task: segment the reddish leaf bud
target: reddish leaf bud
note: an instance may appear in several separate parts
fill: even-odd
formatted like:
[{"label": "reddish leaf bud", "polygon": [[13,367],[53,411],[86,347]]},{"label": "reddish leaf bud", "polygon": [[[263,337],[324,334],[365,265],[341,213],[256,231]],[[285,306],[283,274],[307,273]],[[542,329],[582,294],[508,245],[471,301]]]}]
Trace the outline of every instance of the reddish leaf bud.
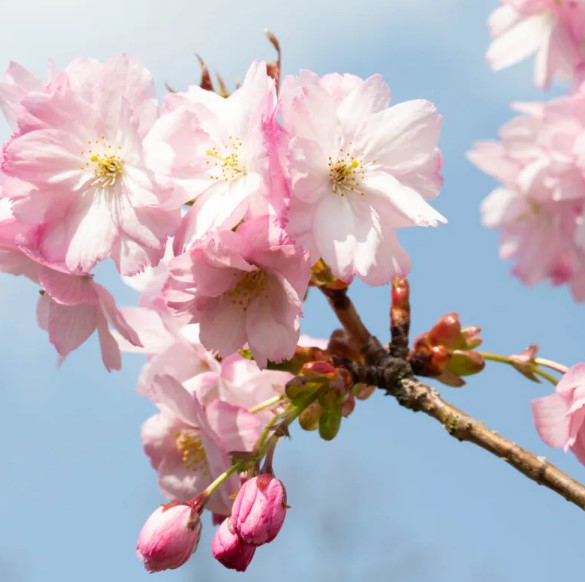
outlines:
[{"label": "reddish leaf bud", "polygon": [[309,431],[316,430],[319,426],[319,421],[322,411],[320,404],[317,402],[313,402],[300,414],[299,419],[299,423],[301,427],[305,430]]},{"label": "reddish leaf bud", "polygon": [[485,367],[483,356],[471,350],[483,342],[479,336],[480,328],[475,326],[461,327],[458,313],[452,312],[444,315],[433,327],[429,332],[419,335],[414,342],[414,349],[408,357],[415,374],[437,378],[441,382],[451,386],[458,387],[465,384],[461,377],[479,372]]},{"label": "reddish leaf bud", "polygon": [[433,345],[440,345],[449,348],[454,347],[460,338],[461,330],[461,326],[458,314],[453,312],[444,315],[440,319],[427,334],[429,342]]},{"label": "reddish leaf bud", "polygon": [[481,332],[481,328],[477,326],[467,326],[461,329],[461,338],[460,345],[456,346],[460,349],[473,349],[477,347],[481,344],[483,340],[478,336]]},{"label": "reddish leaf bud", "polygon": [[232,524],[233,528],[243,541],[254,546],[258,546],[272,541],[281,529],[286,515],[286,492],[282,482],[271,475],[263,473],[245,482],[236,496],[232,509]]},{"label": "reddish leaf bud", "polygon": [[478,373],[483,370],[485,366],[485,362],[482,356],[477,352],[469,350],[459,351],[461,350],[455,350],[452,354],[447,367],[448,370],[458,376],[464,376]]}]

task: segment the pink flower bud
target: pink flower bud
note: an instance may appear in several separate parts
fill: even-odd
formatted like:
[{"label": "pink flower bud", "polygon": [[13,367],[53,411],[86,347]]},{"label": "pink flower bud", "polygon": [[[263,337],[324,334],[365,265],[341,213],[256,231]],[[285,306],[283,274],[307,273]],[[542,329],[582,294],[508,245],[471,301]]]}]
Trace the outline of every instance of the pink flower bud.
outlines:
[{"label": "pink flower bud", "polygon": [[281,529],[286,513],[286,492],[282,482],[269,474],[261,474],[244,483],[237,495],[232,508],[232,526],[242,540],[254,546],[258,546],[273,540]]},{"label": "pink flower bud", "polygon": [[161,506],[150,515],[140,532],[137,544],[137,553],[139,558],[144,561],[145,568],[150,572],[156,572],[168,569],[178,568],[186,562],[197,547],[201,531],[201,524],[198,510],[185,504]]},{"label": "pink flower bud", "polygon": [[221,564],[230,569],[242,572],[246,570],[254,555],[256,548],[242,540],[233,528],[231,518],[226,518],[219,527],[216,532],[212,542],[212,551],[213,555]]}]

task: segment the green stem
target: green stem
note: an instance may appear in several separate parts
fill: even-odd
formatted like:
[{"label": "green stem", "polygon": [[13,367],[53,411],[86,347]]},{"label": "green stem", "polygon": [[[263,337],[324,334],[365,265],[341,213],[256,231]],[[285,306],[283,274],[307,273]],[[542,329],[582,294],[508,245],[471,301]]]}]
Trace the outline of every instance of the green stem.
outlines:
[{"label": "green stem", "polygon": [[[544,366],[537,358],[531,366],[530,364],[531,371],[535,374],[545,379],[551,383],[556,386],[558,384],[558,380],[551,375],[546,372],[539,367],[539,363]],[[480,350],[479,354],[486,360],[501,363],[507,364],[513,366],[515,363],[510,357],[486,352],[481,352]]]},{"label": "green stem", "polygon": [[249,413],[254,414],[261,411],[272,407],[277,404],[284,399],[284,395],[278,395],[264,401],[259,404],[248,410]]},{"label": "green stem", "polygon": [[492,361],[500,363],[510,364],[511,365],[512,363],[509,357],[503,356],[497,354],[493,354],[486,352],[478,351],[478,352],[485,360]]},{"label": "green stem", "polygon": [[551,375],[537,367],[534,367],[533,372],[538,375],[547,380],[551,383],[556,386],[558,384],[558,380]]},{"label": "green stem", "polygon": [[281,419],[286,413],[286,412],[281,416],[275,416],[266,426],[264,430],[261,434],[257,443],[256,448],[259,453],[258,458],[258,462],[262,457],[264,455],[260,455],[260,451],[262,451],[263,446],[264,446],[269,434],[270,434],[271,430],[277,422],[281,420]]},{"label": "green stem", "polygon": [[235,473],[245,469],[247,462],[243,461],[239,461],[219,476],[204,490],[203,494],[209,496],[231,476]]}]

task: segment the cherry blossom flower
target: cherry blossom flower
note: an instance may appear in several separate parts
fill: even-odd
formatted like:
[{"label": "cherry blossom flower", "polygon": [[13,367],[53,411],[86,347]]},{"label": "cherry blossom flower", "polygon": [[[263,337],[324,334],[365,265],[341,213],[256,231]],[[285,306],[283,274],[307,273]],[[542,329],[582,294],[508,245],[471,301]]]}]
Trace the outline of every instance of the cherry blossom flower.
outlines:
[{"label": "cherry blossom flower", "polygon": [[535,53],[536,59],[534,76],[535,84],[540,87],[548,87],[554,76],[560,74],[572,78],[585,62],[585,0],[501,0],[502,5],[493,12],[489,21],[490,35],[494,39],[487,53],[487,59],[493,69],[499,70],[515,64]]},{"label": "cherry blossom flower", "polygon": [[[24,95],[19,94],[18,108],[10,99],[4,103],[16,116],[18,131],[3,148],[2,171],[15,180],[5,186],[3,195],[14,201],[14,213],[23,223],[39,225],[39,251],[47,262],[65,264],[70,271],[89,272],[98,261],[112,256],[121,274],[139,273],[146,265],[157,263],[163,255],[165,241],[179,223],[178,202],[173,210],[168,193],[159,186],[144,161],[142,139],[158,113],[152,77],[138,60],[119,55],[102,65],[94,61],[83,60],[75,62],[55,80],[51,87],[41,92],[36,86]],[[19,88],[28,87],[22,79]],[[6,92],[0,92],[0,102]]]},{"label": "cherry blossom flower", "polygon": [[120,310],[140,339],[142,346],[135,346],[119,334],[115,335],[121,351],[146,354],[148,359],[139,376],[137,390],[139,394],[150,397],[153,393],[156,376],[169,375],[180,382],[184,381],[204,372],[219,372],[221,364],[199,342],[199,331],[197,325],[181,325],[170,316],[166,316],[154,309],[125,307]]},{"label": "cherry blossom flower", "polygon": [[[273,414],[270,410],[262,410],[253,414],[247,411],[258,404],[282,393],[286,382],[293,377],[288,373],[275,371],[262,371],[251,361],[235,354],[221,361],[219,369],[201,373],[181,383],[171,376],[157,376],[148,395],[161,411],[145,422],[142,431],[144,448],[159,476],[159,485],[163,494],[170,500],[186,501],[199,493],[217,477],[231,466],[228,451],[252,451],[261,433]],[[206,506],[212,511],[222,515],[229,515],[232,503],[230,496],[240,488],[237,476],[231,476],[213,495]]]},{"label": "cherry blossom flower", "polygon": [[[115,305],[114,298],[105,288],[95,282],[92,275],[77,272],[72,274],[63,266],[46,262],[36,251],[38,236],[38,227],[21,223],[14,215],[10,201],[6,199],[0,199],[0,272],[26,276],[42,288],[37,308],[37,316],[40,327],[48,332],[50,341],[56,348],[62,362],[68,354],[81,345],[97,329],[104,365],[109,370],[121,368],[120,350],[108,326],[113,325],[115,333],[131,346],[141,346],[139,338]],[[0,185],[6,182],[6,178],[1,178]]]},{"label": "cherry blossom flower", "polygon": [[194,243],[189,252],[173,259],[170,264],[170,277],[165,291],[168,305],[179,313],[189,313],[192,322],[200,323],[200,338],[204,346],[226,356],[248,344],[256,362],[263,369],[269,360],[278,362],[293,356],[299,335],[299,322],[303,298],[308,285],[310,270],[309,257],[300,247],[291,243],[278,225],[270,217],[259,217],[245,222],[234,231],[221,231],[210,234],[207,238]]},{"label": "cherry blossom flower", "polygon": [[481,169],[503,183],[482,204],[483,223],[488,227],[502,229],[500,253],[503,258],[517,260],[513,271],[525,284],[534,284],[548,278],[555,284],[566,283],[570,285],[575,299],[585,301],[585,177],[585,92],[584,87],[574,94],[542,104],[520,104],[515,106],[522,114],[505,125],[500,132],[501,141],[478,142],[468,156]]},{"label": "cherry blossom flower", "polygon": [[532,401],[532,412],[537,431],[545,443],[554,448],[563,448],[566,453],[570,449],[582,464],[585,464],[585,364],[577,364],[566,373],[557,385],[555,393]]},{"label": "cherry blossom flower", "polygon": [[273,80],[267,75],[265,62],[257,62],[252,64],[241,87],[227,98],[193,85],[186,93],[173,93],[166,96],[164,111],[145,140],[150,164],[165,183],[171,184],[183,201],[194,200],[193,206],[183,219],[182,225],[175,236],[175,254],[183,252],[195,238],[200,238],[212,229],[232,229],[246,216],[282,212],[287,187],[281,176],[276,149],[281,147],[283,135],[276,121],[276,94]]},{"label": "cherry blossom flower", "polygon": [[310,251],[312,263],[322,258],[340,280],[349,281],[356,275],[372,286],[382,284],[409,271],[409,259],[397,240],[396,229],[409,226],[435,226],[445,219],[426,202],[437,195],[441,186],[441,155],[437,147],[441,119],[432,103],[422,100],[413,100],[387,108],[390,98],[389,89],[379,74],[364,80],[354,76],[333,74],[320,78],[310,71],[302,71],[298,78],[286,77],[281,96],[285,127],[291,137],[289,147],[291,202],[287,230],[294,239]]},{"label": "cherry blossom flower", "polygon": [[109,329],[111,324],[127,342],[139,346],[141,341],[116,307],[114,299],[106,289],[94,281],[91,275],[79,273],[71,273],[56,265],[51,265],[24,248],[13,247],[2,245],[0,235],[0,272],[27,276],[42,287],[37,309],[37,316],[40,327],[48,332],[50,341],[55,347],[60,356],[60,361],[83,343],[97,329],[104,366],[109,370],[121,368],[121,357],[118,345]]}]

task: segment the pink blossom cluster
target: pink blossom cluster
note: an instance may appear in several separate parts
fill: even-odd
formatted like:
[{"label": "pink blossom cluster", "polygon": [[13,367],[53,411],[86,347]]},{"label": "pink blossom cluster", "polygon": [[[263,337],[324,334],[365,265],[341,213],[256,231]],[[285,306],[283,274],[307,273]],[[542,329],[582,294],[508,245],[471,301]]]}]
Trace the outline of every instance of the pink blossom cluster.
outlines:
[{"label": "pink blossom cluster", "polygon": [[468,156],[478,167],[501,183],[482,204],[482,220],[487,227],[499,229],[501,233],[500,253],[502,258],[516,261],[512,272],[528,285],[548,280],[554,284],[568,284],[576,301],[585,301],[585,86],[583,73],[585,69],[585,0],[505,0],[491,17],[490,27],[495,38],[488,52],[488,59],[495,68],[502,68],[519,60],[533,52],[537,52],[537,86],[548,86],[555,74],[562,73],[574,81],[568,95],[540,103],[517,103],[511,107],[521,114],[500,128],[500,141],[479,141]]},{"label": "pink blossom cluster", "polygon": [[[378,74],[364,80],[352,75],[331,74],[320,77],[308,71],[285,79],[280,96],[264,62],[252,64],[241,87],[227,98],[197,86],[166,95],[161,106],[157,101],[152,77],[140,61],[120,55],[105,63],[79,58],[60,73],[50,69],[47,83],[12,63],[0,88],[0,106],[14,133],[2,148],[0,247],[11,259],[4,271],[24,274],[31,260],[42,270],[57,270],[65,287],[78,280],[92,281],[94,266],[110,257],[123,277],[132,277],[161,264],[166,278],[155,301],[183,324],[199,324],[201,344],[225,358],[247,344],[258,366],[292,357],[299,335],[302,304],[309,282],[311,265],[323,258],[335,276],[348,283],[356,276],[373,285],[384,284],[409,271],[409,258],[398,242],[397,229],[409,226],[434,226],[445,219],[427,203],[441,188],[441,155],[437,147],[441,119],[432,103],[418,99],[389,107],[390,90]],[[102,339],[108,336],[103,320],[112,321],[125,341],[139,347],[142,343],[110,300],[97,302],[87,297],[67,300],[30,273],[54,303],[76,309],[52,308],[48,324],[50,339],[63,358],[97,328]],[[106,339],[101,346],[107,368],[119,368],[119,350]]]},{"label": "pink blossom cluster", "polygon": [[[477,142],[468,156],[478,167],[501,183],[484,201],[481,207],[483,224],[501,231],[500,256],[516,261],[512,272],[528,285],[547,280],[556,285],[568,284],[576,301],[585,302],[585,0],[501,0],[501,6],[493,12],[489,24],[493,40],[486,57],[494,69],[498,70],[516,63],[532,54],[536,54],[535,85],[547,88],[557,75],[573,82],[567,95],[541,103],[517,103],[511,107],[520,114],[500,128],[500,141],[491,140]],[[547,366],[564,374],[557,384],[555,394],[532,401],[532,412],[537,431],[547,445],[573,451],[580,462],[585,464],[585,432],[583,428],[585,396],[585,364],[579,364],[568,370],[554,362],[535,359],[536,345],[510,363],[529,377],[535,377],[525,363]]]},{"label": "pink blossom cluster", "polygon": [[[346,284],[357,277],[371,285],[383,285],[410,271],[409,257],[398,241],[397,230],[411,226],[435,226],[445,220],[429,203],[441,190],[441,155],[438,147],[441,119],[432,103],[417,99],[389,107],[390,91],[379,74],[364,80],[352,75],[331,74],[320,77],[309,71],[285,78],[280,92],[265,62],[252,63],[241,87],[225,98],[198,85],[157,100],[152,76],[139,60],[120,55],[105,63],[79,58],[59,73],[51,67],[46,83],[13,62],[0,86],[0,106],[13,132],[3,147],[0,168],[0,272],[27,276],[39,286],[38,320],[62,360],[97,330],[104,364],[108,370],[121,368],[120,351],[141,352],[148,358],[138,380],[138,392],[151,400],[158,410],[142,427],[143,444],[169,504],[152,514],[139,537],[138,552],[149,571],[178,567],[188,559],[200,539],[199,515],[205,506],[221,524],[212,551],[225,566],[245,570],[257,546],[272,540],[286,515],[284,488],[278,479],[251,471],[232,471],[234,455],[255,455],[267,428],[276,418],[290,374],[268,366],[292,359],[300,342],[300,317],[315,262]],[[140,307],[118,309],[110,292],[94,280],[94,268],[109,258],[126,283],[140,291]]]},{"label": "pink blossom cluster", "polygon": [[514,108],[522,114],[506,124],[500,131],[501,141],[485,141],[476,143],[469,156],[476,165],[502,183],[482,203],[482,216],[485,226],[501,230],[501,258],[516,260],[513,272],[526,284],[534,284],[547,279],[554,284],[569,284],[576,301],[585,301],[585,85],[579,91],[547,103],[517,104]]},{"label": "pink blossom cluster", "polygon": [[489,20],[489,30],[493,40],[487,53],[487,59],[493,69],[499,70],[515,64],[532,55],[536,55],[534,82],[539,87],[548,87],[554,78],[559,75],[570,80],[582,79],[585,72],[585,0],[501,0],[501,5],[492,14]]}]

